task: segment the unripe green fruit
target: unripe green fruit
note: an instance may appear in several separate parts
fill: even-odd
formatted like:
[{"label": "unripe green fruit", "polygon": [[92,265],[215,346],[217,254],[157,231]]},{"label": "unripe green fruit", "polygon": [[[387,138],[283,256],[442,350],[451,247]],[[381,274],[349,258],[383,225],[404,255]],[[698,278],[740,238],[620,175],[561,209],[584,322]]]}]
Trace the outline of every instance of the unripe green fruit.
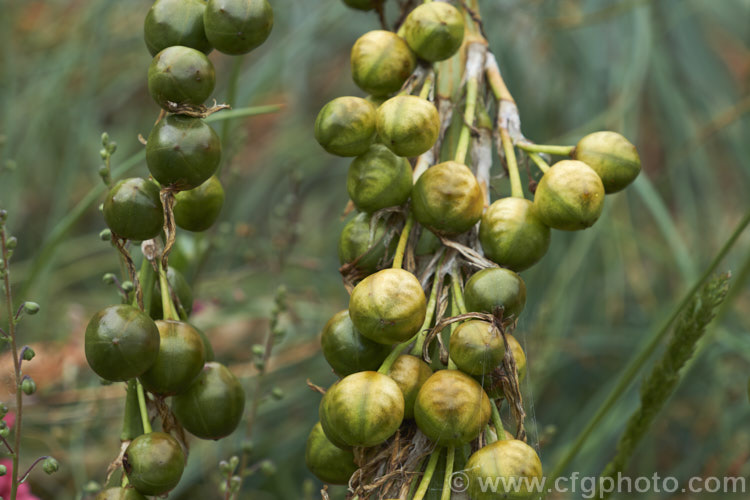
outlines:
[{"label": "unripe green fruit", "polygon": [[414,407],[417,395],[421,387],[433,373],[429,365],[419,358],[411,355],[400,355],[393,364],[388,374],[389,377],[394,380],[401,390],[405,400],[404,418],[409,419],[414,418]]},{"label": "unripe green fruit", "polygon": [[404,37],[410,47],[420,58],[432,62],[444,60],[449,58],[458,51],[463,41],[464,33],[464,23],[463,16],[460,11],[450,4],[445,2],[429,2],[418,6],[406,17],[403,28]]},{"label": "unripe green fruit", "polygon": [[153,432],[148,434],[144,434],[134,439],[127,448],[123,456],[123,467],[131,485],[142,494],[152,496],[161,495],[173,489],[178,484],[184,470],[185,456],[179,443],[171,435],[161,432]]},{"label": "unripe green fruit", "polygon": [[[175,307],[181,307],[187,316],[191,315],[193,304],[193,295],[192,290],[187,281],[181,273],[170,265],[167,270],[167,279],[173,299],[176,298]],[[154,284],[154,288],[151,297],[151,301],[150,314],[153,319],[163,319],[163,312],[161,294],[158,281]]]},{"label": "unripe green fruit", "polygon": [[147,315],[131,305],[115,305],[104,309],[96,313],[89,322],[85,334],[85,354],[88,362],[94,372],[105,380],[114,381],[125,381],[141,375],[155,363],[159,352],[160,338],[157,326]]},{"label": "unripe green fruit", "polygon": [[462,164],[452,161],[448,161],[434,166],[426,170],[416,182],[412,192],[412,205],[414,216],[419,223],[437,233],[450,234],[458,234],[468,231],[481,218],[484,207],[484,197],[478,182],[469,168]]},{"label": "unripe green fruit", "polygon": [[148,71],[148,89],[153,99],[164,109],[169,111],[174,104],[179,105],[185,104],[196,106],[202,105],[214,90],[215,82],[215,69],[205,54],[192,48],[180,46],[171,46],[161,51],[153,58]]},{"label": "unripe green fruit", "polygon": [[600,176],[606,193],[610,194],[621,190],[634,181],[639,174],[641,169],[640,157],[635,146],[624,137],[616,132],[606,131],[600,131],[588,135],[582,138],[576,146],[573,154],[574,158],[587,164]]},{"label": "unripe green fruit", "polygon": [[541,221],[548,226],[555,229],[571,231],[584,229],[593,225],[599,217],[603,209],[604,197],[604,187],[600,178],[593,169],[586,164],[576,160],[564,160],[555,164],[544,174],[539,183],[535,194],[534,205],[534,211]]},{"label": "unripe green fruit", "polygon": [[419,281],[412,273],[401,269],[384,269],[363,279],[354,289],[350,297],[349,311],[352,322],[360,333],[370,339],[383,344],[393,344],[406,341],[419,331],[426,316],[426,297]]},{"label": "unripe green fruit", "polygon": [[416,66],[416,57],[405,41],[393,32],[382,30],[373,30],[361,36],[354,44],[351,51],[351,63],[353,80],[364,91],[377,97],[398,91],[414,70]]},{"label": "unripe green fruit", "polygon": [[144,36],[147,47],[152,56],[164,49],[171,46],[186,46],[208,54],[213,48],[206,37],[204,29],[203,17],[206,6],[205,0],[156,0],[147,13],[144,24]]},{"label": "unripe green fruit", "polygon": [[221,141],[211,126],[201,119],[179,115],[169,115],[154,126],[148,138],[146,149],[146,163],[153,177],[163,186],[170,186],[180,190],[190,190],[199,186],[209,179],[217,169],[221,158]]},{"label": "unripe green fruit", "polygon": [[404,398],[398,385],[389,377],[374,371],[366,371],[352,374],[342,379],[328,390],[321,401],[320,419],[321,425],[326,435],[335,444],[335,440],[331,438],[331,430],[335,437],[350,446],[361,446],[366,447],[375,446],[383,442],[393,435],[400,426],[404,416]]},{"label": "unripe green fruit", "polygon": [[[507,342],[507,347],[510,351],[514,359],[516,366],[516,370],[519,383],[523,381],[527,372],[526,358],[525,354],[520,344],[515,337],[506,333],[505,338]],[[502,388],[502,381],[503,373],[496,370],[486,374],[482,375],[480,381],[488,396],[493,400],[503,398],[504,394]]]},{"label": "unripe green fruit", "polygon": [[334,99],[326,104],[318,114],[315,124],[315,138],[327,152],[340,156],[357,156],[367,152],[375,137],[376,130],[375,121],[375,107],[365,99],[357,97],[346,96]]},{"label": "unripe green fruit", "polygon": [[525,306],[526,300],[526,286],[521,277],[513,271],[503,268],[487,268],[476,273],[467,281],[464,291],[465,304],[468,311],[481,312],[493,314],[497,308],[503,307],[503,318],[513,317],[515,320],[519,317]]},{"label": "unripe green fruit", "polygon": [[354,9],[365,11],[374,9],[373,0],[343,0],[344,4]]},{"label": "unripe green fruit", "polygon": [[160,338],[159,352],[156,360],[151,367],[139,377],[142,384],[150,392],[161,395],[174,395],[184,392],[201,372],[204,365],[205,355],[202,339],[195,329],[186,323],[169,320],[160,320],[155,322],[159,330]]},{"label": "unripe green fruit", "polygon": [[183,229],[194,232],[201,232],[210,228],[219,217],[225,200],[225,193],[220,180],[213,174],[210,178],[197,187],[187,191],[181,191],[175,195],[174,215],[176,225]]},{"label": "unripe green fruit", "polygon": [[205,362],[207,363],[211,362],[215,360],[215,355],[214,351],[207,334],[201,329],[191,325],[200,336],[204,347],[204,352]]},{"label": "unripe green fruit", "polygon": [[493,324],[479,320],[470,320],[460,324],[450,336],[449,352],[451,358],[459,369],[466,373],[473,375],[481,375],[494,369],[502,362],[505,352],[505,343],[499,331]]},{"label": "unripe green fruit", "polygon": [[379,136],[385,145],[397,155],[405,157],[412,157],[420,155],[432,148],[438,137],[440,129],[440,119],[436,107],[430,102],[417,96],[403,95],[386,100],[378,109],[376,123]]},{"label": "unripe green fruit", "polygon": [[388,207],[401,205],[407,201],[413,186],[411,166],[407,159],[396,155],[383,145],[375,144],[365,153],[359,156],[351,163],[347,178],[347,189],[350,197],[359,210],[369,213]]},{"label": "unripe green fruit", "polygon": [[163,211],[159,189],[154,183],[141,178],[130,178],[119,181],[109,192],[104,203],[103,213],[106,223],[113,233],[122,238],[140,241],[151,239],[160,234],[163,226]]},{"label": "unripe green fruit", "polygon": [[354,461],[354,456],[351,451],[342,449],[331,443],[324,433],[320,422],[317,422],[311,431],[306,442],[305,461],[308,468],[318,479],[329,484],[347,484],[351,476],[358,468]]},{"label": "unripe green fruit", "polygon": [[506,333],[506,338],[507,342],[515,361],[517,374],[519,382],[524,380],[526,374],[527,368],[526,356],[518,340],[512,335]]},{"label": "unripe green fruit", "polygon": [[[338,252],[341,265],[352,263],[356,260],[356,268],[367,273],[375,272],[379,263],[386,253],[386,244],[385,240],[386,230],[386,224],[385,219],[381,218],[376,222],[374,231],[371,231],[371,218],[368,214],[360,213],[348,222],[343,229],[339,239]],[[397,238],[393,238],[390,244],[391,248],[397,243]]]},{"label": "unripe green fruit", "polygon": [[361,335],[355,328],[349,316],[348,310],[343,310],[333,316],[327,323],[323,329],[321,337],[321,342],[323,354],[328,363],[339,376],[345,376],[359,371],[376,370],[390,353],[390,347],[377,343]]},{"label": "unripe green fruit", "polygon": [[243,414],[245,403],[245,393],[238,379],[224,365],[214,362],[205,363],[202,371],[184,392],[174,397],[172,408],[176,417],[185,429],[192,434],[200,438],[217,440],[231,434],[238,426]]},{"label": "unripe green fruit", "polygon": [[271,32],[274,20],[273,11],[267,0],[209,0],[204,15],[205,33],[210,43],[218,50],[223,53],[233,55],[245,54],[258,47],[267,39]]},{"label": "unripe green fruit", "polygon": [[522,271],[530,267],[540,260],[547,252],[550,242],[550,228],[541,222],[533,210],[533,204],[530,200],[514,197],[506,197],[498,200],[491,204],[482,217],[479,230],[479,238],[483,249],[486,256],[500,265],[518,272]]},{"label": "unripe green fruit", "polygon": [[436,372],[423,384],[417,396],[414,412],[417,425],[424,434],[438,445],[445,446],[460,446],[476,438],[489,421],[491,411],[490,402],[480,384],[468,375],[458,370],[441,370]]},{"label": "unripe green fruit", "polygon": [[96,496],[96,500],[145,500],[147,499],[131,486],[128,486],[123,488],[117,487],[107,489],[103,491]]},{"label": "unripe green fruit", "polygon": [[[542,484],[542,464],[534,449],[520,440],[512,439],[497,441],[488,445],[474,453],[469,459],[464,470],[468,476],[469,494],[473,500],[493,500],[499,498],[511,500],[526,500],[539,495],[532,481],[535,480]],[[497,485],[497,488],[486,488],[487,484]]]}]

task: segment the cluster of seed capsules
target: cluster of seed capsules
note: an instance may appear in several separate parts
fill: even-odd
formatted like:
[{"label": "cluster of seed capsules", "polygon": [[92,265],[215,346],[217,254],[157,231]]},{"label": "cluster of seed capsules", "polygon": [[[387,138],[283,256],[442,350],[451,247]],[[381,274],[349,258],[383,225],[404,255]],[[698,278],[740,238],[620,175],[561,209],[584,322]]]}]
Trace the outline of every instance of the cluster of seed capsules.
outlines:
[{"label": "cluster of seed capsules", "polygon": [[[198,438],[216,440],[233,433],[243,417],[245,393],[238,379],[223,365],[213,360],[213,351],[206,335],[187,321],[192,309],[192,291],[182,275],[167,264],[168,250],[174,242],[175,226],[191,232],[205,231],[216,222],[224,201],[224,190],[215,174],[221,158],[221,143],[217,133],[202,119],[212,111],[203,105],[215,88],[215,69],[207,55],[214,49],[232,55],[247,53],[266,41],[273,24],[273,12],[267,0],[156,0],[145,18],[144,31],[146,45],[153,58],[148,71],[148,91],[163,110],[146,143],[146,161],[151,177],[121,179],[108,192],[102,210],[114,242],[130,262],[131,280],[137,284],[134,299],[98,311],[88,324],[85,335],[85,355],[93,372],[110,382],[129,381],[129,399],[145,389],[163,416],[165,409],[183,428]],[[130,441],[122,457],[123,485],[104,489],[97,498],[104,500],[130,500],[165,494],[179,483],[187,458],[182,444],[168,432],[152,431],[141,404],[142,434],[123,438]],[[137,278],[125,243],[144,242],[144,263]],[[162,422],[164,431],[175,429],[175,423]],[[145,256],[162,245],[165,253]],[[163,235],[164,245],[155,243]],[[165,400],[172,397],[171,410]]]},{"label": "cluster of seed capsules", "polygon": [[[513,395],[526,372],[526,355],[511,332],[526,303],[526,286],[518,273],[537,263],[549,249],[551,229],[570,231],[588,228],[601,216],[605,194],[620,191],[640,173],[640,159],[634,146],[616,132],[597,132],[583,138],[575,147],[539,146],[525,140],[509,144],[523,150],[544,172],[531,202],[516,185],[511,195],[489,203],[488,189],[466,162],[466,150],[447,161],[435,160],[448,139],[451,117],[436,106],[431,75],[441,78],[439,62],[467,56],[471,42],[487,45],[468,12],[447,2],[430,1],[412,9],[397,32],[373,30],[358,38],[351,51],[352,78],[368,97],[338,97],[322,107],[315,124],[315,137],[327,152],[351,158],[346,188],[357,213],[344,227],[338,244],[342,270],[352,287],[348,309],[335,314],[324,327],[321,339],[323,355],[340,379],[326,390],[319,407],[319,421],[307,438],[306,465],[322,482],[349,485],[351,497],[423,498],[441,453],[443,467],[464,472],[471,498],[530,498],[532,490],[502,491],[481,491],[481,485],[499,477],[542,478],[542,466],[536,451],[527,444],[519,421],[515,437],[504,429],[498,408],[506,399],[511,407],[521,399]],[[352,7],[368,11],[376,6],[369,0],[343,0]],[[550,167],[539,153],[571,156]],[[505,152],[509,172],[518,176],[518,167]],[[410,448],[423,455],[414,461],[401,451]],[[419,95],[411,95],[415,80],[425,82]],[[468,138],[474,123],[458,123]],[[412,254],[411,265],[405,265],[404,251],[408,245]],[[427,451],[416,444],[426,436]],[[433,355],[438,339],[440,359]],[[453,472],[432,481],[439,484]],[[484,104],[480,93],[476,105]]]}]

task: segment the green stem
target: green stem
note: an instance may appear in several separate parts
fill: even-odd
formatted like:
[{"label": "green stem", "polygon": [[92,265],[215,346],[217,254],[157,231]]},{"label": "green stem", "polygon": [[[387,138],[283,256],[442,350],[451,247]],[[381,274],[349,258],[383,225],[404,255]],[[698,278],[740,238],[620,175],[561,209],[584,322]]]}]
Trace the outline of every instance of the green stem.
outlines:
[{"label": "green stem", "polygon": [[505,440],[505,432],[504,428],[498,408],[495,402],[491,400],[491,417],[492,423],[495,428],[496,435],[498,440]]},{"label": "green stem", "polygon": [[404,227],[401,233],[395,255],[392,268],[395,269],[400,269],[402,266],[406,247],[408,240],[414,221],[412,214],[409,214]]},{"label": "green stem", "polygon": [[[150,262],[144,257],[140,267],[138,279],[141,289],[143,297],[143,311],[148,315],[150,314],[151,302],[154,286],[156,279],[156,274]],[[135,307],[138,307],[137,300],[137,293],[133,300]]]},{"label": "green stem", "polygon": [[452,483],[451,481],[453,473],[455,454],[455,448],[456,447],[452,446],[447,447],[446,463],[445,472],[443,480],[443,487],[441,496],[441,500],[450,500],[452,491]]},{"label": "green stem", "polygon": [[513,197],[524,198],[523,190],[522,186],[514,147],[508,131],[504,128],[500,128],[500,135],[507,166],[511,187],[511,196]]},{"label": "green stem", "polygon": [[159,274],[161,297],[163,312],[163,316],[165,320],[172,320],[179,321],[179,316],[177,313],[170,294],[166,271],[163,266],[160,265]]},{"label": "green stem", "polygon": [[453,296],[455,303],[458,309],[459,314],[466,314],[467,311],[464,299],[463,291],[461,287],[461,282],[458,267],[455,263],[450,272],[451,277],[451,281]]},{"label": "green stem", "polygon": [[460,133],[455,156],[455,161],[459,163],[465,163],[471,136],[471,128],[474,122],[475,116],[478,88],[478,82],[476,78],[471,78],[467,81],[466,88],[466,102],[464,116],[464,123]]},{"label": "green stem", "polygon": [[527,154],[537,166],[543,173],[547,173],[551,167],[536,153],[532,152],[527,152]]},{"label": "green stem", "polygon": [[542,145],[529,143],[520,143],[516,145],[524,151],[532,153],[542,153],[559,156],[569,156],[573,153],[575,146]]},{"label": "green stem", "polygon": [[414,496],[413,500],[422,500],[426,493],[435,471],[442,448],[438,448],[437,450],[433,451],[428,462],[423,476],[419,484],[419,486]]},{"label": "green stem", "polygon": [[140,413],[144,432],[146,434],[152,433],[152,429],[148,414],[145,395],[143,386],[140,382],[136,380],[137,395],[139,408]]},{"label": "green stem", "polygon": [[628,364],[622,371],[613,389],[584,428],[560,461],[556,465],[548,479],[553,482],[560,476],[582,448],[589,437],[634,380],[637,374],[668,333],[672,324],[691,301],[693,296],[712,274],[731,249],[750,223],[750,212],[747,212],[729,238],[699,278],[683,297],[670,316],[662,326],[652,334],[645,346]]},{"label": "green stem", "polygon": [[140,416],[140,411],[137,387],[137,382],[134,378],[127,382],[127,390],[123,423],[120,441],[129,441],[144,433]]},{"label": "green stem", "polygon": [[434,79],[434,74],[431,70],[426,77],[419,95],[421,99],[428,99],[431,90],[432,90]]}]

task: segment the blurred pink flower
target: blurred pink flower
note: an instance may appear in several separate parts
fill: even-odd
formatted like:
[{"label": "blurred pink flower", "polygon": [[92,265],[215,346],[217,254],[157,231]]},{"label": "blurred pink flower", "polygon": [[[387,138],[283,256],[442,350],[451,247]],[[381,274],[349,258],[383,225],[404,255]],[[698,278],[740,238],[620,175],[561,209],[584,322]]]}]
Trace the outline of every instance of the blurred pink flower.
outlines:
[{"label": "blurred pink flower", "polygon": [[[0,497],[4,499],[9,499],[11,495],[12,472],[13,466],[12,460],[8,459],[0,459],[0,464],[6,467],[7,471],[5,475],[0,477]],[[28,483],[20,484],[17,491],[17,500],[41,500],[32,494]],[[9,412],[3,419],[9,428],[12,428],[15,422],[15,415],[13,412]]]}]

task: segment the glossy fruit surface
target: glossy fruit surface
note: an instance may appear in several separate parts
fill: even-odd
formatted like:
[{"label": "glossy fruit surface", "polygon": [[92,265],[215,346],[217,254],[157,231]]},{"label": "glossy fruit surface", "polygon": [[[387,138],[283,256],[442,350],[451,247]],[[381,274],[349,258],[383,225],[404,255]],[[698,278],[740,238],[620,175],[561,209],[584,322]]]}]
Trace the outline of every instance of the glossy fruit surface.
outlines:
[{"label": "glossy fruit surface", "polygon": [[402,95],[388,99],[378,108],[376,122],[378,134],[385,145],[397,155],[405,157],[412,157],[417,156],[429,150],[436,142],[440,129],[440,118],[436,107],[429,101],[416,96]]},{"label": "glossy fruit surface", "polygon": [[200,374],[190,385],[187,390],[174,397],[172,408],[179,421],[188,432],[200,438],[217,440],[234,432],[242,418],[245,404],[245,393],[238,379],[224,365],[214,362],[210,362],[205,364]]},{"label": "glossy fruit surface", "polygon": [[161,432],[153,432],[148,434],[144,434],[134,439],[127,448],[123,457],[123,467],[132,486],[142,494],[151,496],[164,494],[171,490],[178,484],[184,470],[185,458],[183,451],[179,443],[171,435]]},{"label": "glossy fruit surface", "polygon": [[[368,447],[380,444],[393,435],[399,427],[404,417],[404,398],[398,385],[389,377],[374,371],[366,371],[352,374],[342,379],[328,390],[321,401],[321,409],[319,413],[321,425],[326,435],[334,444],[338,438],[348,445]],[[331,430],[336,438],[331,440]]]},{"label": "glossy fruit surface", "polygon": [[535,194],[534,205],[534,212],[544,224],[555,229],[571,231],[584,229],[593,225],[602,213],[605,193],[601,179],[592,168],[582,162],[575,160],[562,160],[554,165],[544,174],[539,183]]},{"label": "glossy fruit surface", "polygon": [[123,238],[140,241],[151,239],[159,235],[163,226],[163,211],[159,189],[154,183],[141,178],[130,178],[119,181],[108,193],[104,203],[103,212],[106,223],[114,234]]},{"label": "glossy fruit surface", "polygon": [[525,377],[527,369],[526,356],[518,340],[512,335],[506,333],[506,338],[507,342],[515,361],[519,382],[521,382]]},{"label": "glossy fruit surface", "polygon": [[220,215],[225,199],[225,193],[220,180],[213,174],[210,178],[194,189],[179,192],[175,196],[174,215],[177,226],[183,229],[194,232],[202,232],[212,227]]},{"label": "glossy fruit surface", "polygon": [[419,358],[411,355],[400,355],[393,364],[388,374],[389,377],[394,380],[401,390],[405,400],[404,418],[413,418],[415,401],[420,388],[433,373],[429,365]]},{"label": "glossy fruit surface", "polygon": [[458,51],[462,43],[464,35],[464,23],[463,16],[460,11],[450,4],[445,2],[429,2],[418,6],[407,16],[403,27],[404,37],[410,47],[420,58],[432,62],[444,60],[449,58]]},{"label": "glossy fruit surface", "polygon": [[159,352],[160,339],[157,325],[145,314],[138,309],[129,305],[114,305],[106,308],[96,313],[89,322],[85,334],[85,353],[87,360],[93,371],[106,380],[113,381],[124,381],[141,375],[155,363]]},{"label": "glossy fruit surface", "polygon": [[505,352],[505,343],[499,330],[491,323],[479,320],[469,320],[460,324],[453,332],[450,337],[449,350],[450,356],[460,370],[471,375],[481,375],[494,369],[502,362]]},{"label": "glossy fruit surface", "polygon": [[323,354],[329,364],[339,376],[345,376],[359,371],[376,370],[389,354],[390,350],[388,346],[377,343],[361,335],[355,328],[349,316],[348,310],[343,310],[334,315],[324,326],[321,337],[321,343]]},{"label": "glossy fruit surface", "polygon": [[514,197],[506,197],[493,202],[483,215],[481,221],[479,231],[479,238],[486,256],[500,265],[518,272],[525,270],[539,261],[547,252],[550,242],[550,228],[541,222],[533,210],[533,204],[530,200]]},{"label": "glossy fruit surface", "polygon": [[426,315],[426,298],[418,279],[410,272],[400,269],[384,269],[363,279],[354,289],[350,297],[349,312],[353,324],[362,335],[376,342],[384,344],[393,344],[406,341],[419,331]]},{"label": "glossy fruit surface", "polygon": [[447,161],[436,165],[426,170],[416,182],[412,192],[412,204],[414,216],[419,223],[438,233],[449,234],[459,234],[468,230],[481,218],[484,207],[484,198],[478,182],[469,168],[462,164],[451,161]]},{"label": "glossy fruit surface", "polygon": [[201,119],[179,115],[168,115],[153,127],[146,146],[146,162],[153,177],[164,186],[171,186],[180,190],[190,190],[201,185],[211,177],[218,167],[221,157],[221,142],[213,128]]},{"label": "glossy fruit surface", "polygon": [[606,193],[608,194],[620,191],[635,180],[641,169],[641,163],[639,155],[634,145],[621,135],[615,132],[607,131],[603,131],[590,134],[582,138],[577,144],[573,154],[574,158],[587,164],[600,176]]},{"label": "glossy fruit surface", "polygon": [[273,26],[274,19],[272,7],[267,0],[209,0],[204,16],[205,33],[210,43],[218,50],[226,54],[234,55],[245,54],[261,45],[269,36]]},{"label": "glossy fruit surface", "polygon": [[351,51],[351,64],[353,81],[364,91],[375,96],[381,96],[398,91],[414,70],[416,66],[416,57],[404,40],[393,32],[382,30],[373,30],[361,36],[354,44]]},{"label": "glossy fruit surface", "polygon": [[196,330],[186,323],[169,320],[160,320],[155,322],[159,330],[160,338],[159,353],[155,363],[144,373],[139,377],[143,385],[150,392],[161,395],[173,395],[181,393],[187,390],[203,368],[205,356],[203,344],[200,336]]},{"label": "glossy fruit surface", "polygon": [[214,351],[207,334],[201,329],[191,325],[200,336],[203,343],[204,349],[205,361],[206,363],[211,362],[215,360],[215,355]]},{"label": "glossy fruit surface", "polygon": [[144,38],[148,49],[152,56],[164,49],[171,46],[186,46],[208,54],[213,48],[206,37],[204,29],[203,17],[206,6],[205,0],[156,0],[147,13],[144,24]]},{"label": "glossy fruit surface", "polygon": [[[465,467],[468,478],[469,492],[473,500],[493,500],[499,498],[514,500],[524,500],[534,498],[539,495],[531,480],[537,479],[538,485],[542,485],[542,464],[534,449],[521,440],[510,439],[494,442],[475,452],[469,459]],[[486,487],[488,480],[498,485],[494,491]],[[480,487],[485,484],[485,488]]]},{"label": "glossy fruit surface", "polygon": [[202,105],[214,90],[215,82],[215,71],[213,65],[203,52],[187,47],[179,46],[171,46],[161,51],[153,58],[148,71],[148,89],[153,99],[164,109],[169,111],[174,104]]},{"label": "glossy fruit surface", "polygon": [[479,383],[467,374],[457,370],[441,370],[434,373],[423,385],[418,393],[414,410],[415,419],[419,429],[433,441],[442,446],[459,446],[475,439],[488,423],[491,411],[489,399]]},{"label": "glossy fruit surface", "polygon": [[334,445],[326,436],[319,421],[311,431],[306,441],[305,461],[308,468],[317,478],[326,483],[346,485],[351,476],[358,468],[354,462],[354,456],[351,451],[342,449]]},{"label": "glossy fruit surface", "polygon": [[[174,304],[178,309],[182,309],[188,317],[192,311],[193,303],[193,297],[192,290],[183,275],[173,267],[169,266],[167,270],[167,279]],[[152,292],[150,314],[153,319],[163,319],[163,312],[160,289],[157,281],[154,286],[154,291]]]},{"label": "glossy fruit surface", "polygon": [[411,166],[407,159],[396,155],[383,145],[374,144],[363,154],[357,157],[350,165],[347,178],[347,188],[349,196],[358,209],[367,213],[371,213],[384,208],[401,205],[409,198],[413,184]]},{"label": "glossy fruit surface", "polygon": [[340,156],[357,156],[367,152],[375,137],[376,132],[375,119],[375,108],[368,100],[358,97],[345,96],[334,99],[326,104],[319,113],[316,119],[314,131],[316,140],[329,153]]},{"label": "glossy fruit surface", "polygon": [[371,274],[376,270],[378,264],[384,256],[386,251],[386,224],[385,219],[381,218],[375,223],[375,227],[371,231],[371,218],[368,214],[360,213],[350,220],[343,229],[339,239],[338,252],[341,265],[352,263],[356,260],[356,268]]},{"label": "glossy fruit surface", "polygon": [[101,492],[96,496],[96,500],[145,500],[147,499],[131,486],[122,488],[118,487],[113,488],[109,488]]},{"label": "glossy fruit surface", "polygon": [[503,268],[487,268],[476,273],[467,281],[464,291],[465,303],[468,311],[481,312],[493,314],[497,308],[503,307],[503,318],[513,317],[518,318],[525,307],[526,299],[526,286],[521,277],[513,271]]}]

